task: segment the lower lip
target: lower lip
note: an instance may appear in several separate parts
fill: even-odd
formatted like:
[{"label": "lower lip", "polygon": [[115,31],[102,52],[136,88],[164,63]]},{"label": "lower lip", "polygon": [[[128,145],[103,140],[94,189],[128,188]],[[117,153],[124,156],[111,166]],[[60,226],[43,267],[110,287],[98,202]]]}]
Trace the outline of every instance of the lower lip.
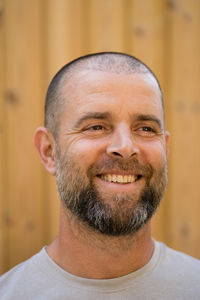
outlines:
[{"label": "lower lip", "polygon": [[137,190],[141,185],[143,181],[143,177],[139,178],[139,179],[132,183],[124,183],[108,182],[104,180],[99,177],[95,177],[95,180],[97,184],[102,186],[103,185],[105,190],[109,190],[115,192],[133,192]]}]

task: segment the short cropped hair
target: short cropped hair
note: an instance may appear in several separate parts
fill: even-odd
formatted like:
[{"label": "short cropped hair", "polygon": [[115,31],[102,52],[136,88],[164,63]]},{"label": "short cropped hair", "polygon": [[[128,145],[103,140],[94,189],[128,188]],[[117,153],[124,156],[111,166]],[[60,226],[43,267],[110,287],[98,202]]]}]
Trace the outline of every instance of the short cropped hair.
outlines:
[{"label": "short cropped hair", "polygon": [[147,65],[137,58],[131,55],[123,53],[117,52],[101,52],[87,55],[78,58],[68,63],[61,68],[56,74],[53,78],[48,88],[45,103],[45,126],[53,135],[56,139],[58,131],[60,116],[63,109],[66,104],[70,99],[66,99],[63,93],[63,89],[71,77],[77,72],[82,70],[101,71],[110,73],[114,73],[121,74],[119,73],[127,74],[138,73],[147,74],[147,73],[151,74],[156,81],[158,85],[160,91],[162,107],[164,112],[163,96],[161,88],[159,82],[157,78],[153,72]]}]

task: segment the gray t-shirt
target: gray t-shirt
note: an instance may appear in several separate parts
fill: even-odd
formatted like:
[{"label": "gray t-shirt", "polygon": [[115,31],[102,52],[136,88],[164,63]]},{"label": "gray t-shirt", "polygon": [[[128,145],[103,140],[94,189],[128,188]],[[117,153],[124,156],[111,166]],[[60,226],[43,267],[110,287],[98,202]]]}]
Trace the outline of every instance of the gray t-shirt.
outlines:
[{"label": "gray t-shirt", "polygon": [[155,246],[154,253],[150,261],[142,268],[128,275],[113,279],[101,280],[88,279],[75,276],[67,272],[57,265],[48,255],[44,247],[40,252],[28,260],[20,264],[5,274],[0,279],[0,299],[3,300],[27,300],[31,299],[44,300],[57,300],[61,299],[74,300],[100,300],[107,299],[111,300],[139,299],[137,300],[153,299],[166,300],[183,299],[191,300],[200,299],[200,261],[182,253],[173,250],[158,242],[155,242]]}]

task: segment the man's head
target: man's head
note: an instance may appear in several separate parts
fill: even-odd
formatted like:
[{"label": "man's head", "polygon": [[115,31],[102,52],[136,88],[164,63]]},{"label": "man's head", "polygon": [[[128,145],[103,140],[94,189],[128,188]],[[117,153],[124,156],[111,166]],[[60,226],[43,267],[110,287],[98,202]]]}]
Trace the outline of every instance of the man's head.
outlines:
[{"label": "man's head", "polygon": [[66,209],[71,211],[78,221],[101,233],[113,236],[128,235],[137,232],[151,217],[155,211],[163,195],[167,180],[166,154],[167,150],[168,134],[165,130],[162,94],[157,80],[148,67],[135,58],[124,54],[114,53],[100,53],[80,58],[65,66],[54,78],[47,93],[46,106],[45,128],[39,128],[35,135],[35,143],[43,163],[48,171],[56,176],[57,184],[61,199]]}]

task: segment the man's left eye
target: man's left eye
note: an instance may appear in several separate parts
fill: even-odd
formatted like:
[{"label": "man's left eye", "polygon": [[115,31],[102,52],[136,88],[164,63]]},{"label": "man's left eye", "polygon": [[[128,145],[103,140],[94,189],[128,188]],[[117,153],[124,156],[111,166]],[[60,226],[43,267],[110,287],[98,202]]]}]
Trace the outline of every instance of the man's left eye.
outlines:
[{"label": "man's left eye", "polygon": [[143,127],[139,127],[135,132],[137,134],[143,136],[152,136],[156,134],[156,130],[152,127],[148,126],[141,126]]},{"label": "man's left eye", "polygon": [[144,126],[144,127],[139,128],[140,131],[151,132],[155,133],[156,132],[154,128],[148,126]]}]

